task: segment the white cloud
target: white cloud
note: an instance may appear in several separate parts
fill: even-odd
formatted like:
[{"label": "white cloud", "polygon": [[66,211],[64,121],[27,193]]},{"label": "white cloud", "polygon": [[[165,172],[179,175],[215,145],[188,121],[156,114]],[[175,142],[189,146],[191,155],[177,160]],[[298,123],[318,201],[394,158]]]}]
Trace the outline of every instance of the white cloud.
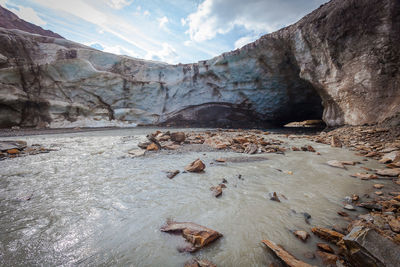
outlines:
[{"label": "white cloud", "polygon": [[277,30],[282,27],[295,22],[307,13],[328,0],[298,0],[294,1],[284,0],[249,0],[245,1],[241,0],[206,0],[199,5],[197,11],[189,15],[186,20],[189,26],[189,30],[187,32],[190,36],[192,40],[199,41],[203,41],[212,39],[218,34],[225,34],[232,30],[235,26],[243,27],[247,30],[257,34],[271,32]]},{"label": "white cloud", "polygon": [[107,4],[111,7],[118,10],[130,5],[131,3],[132,5],[133,0],[110,0],[106,2],[108,3]]},{"label": "white cloud", "polygon": [[159,18],[157,19],[159,23],[159,26],[162,28],[166,28],[166,25],[169,21],[167,17],[165,16],[161,18]]},{"label": "white cloud", "polygon": [[145,59],[152,60],[161,61],[173,64],[178,62],[178,55],[175,50],[174,47],[167,43],[163,43],[162,46],[162,50],[153,51],[149,51],[145,57]]},{"label": "white cloud", "polygon": [[150,14],[151,13],[147,10],[146,9],[143,13],[144,16],[149,16]]},{"label": "white cloud", "polygon": [[247,44],[252,42],[258,39],[258,36],[253,35],[251,36],[245,36],[240,38],[236,41],[235,41],[234,45],[235,49],[240,48]]},{"label": "white cloud", "polygon": [[[10,7],[9,10],[14,13],[20,18],[36,25],[42,26],[47,24],[48,23],[41,18],[40,18],[37,12],[33,9],[29,7],[26,7],[17,5],[16,8]],[[4,4],[7,3],[7,1],[4,1]],[[3,6],[3,3],[1,3],[2,4]]]},{"label": "white cloud", "polygon": [[181,19],[181,25],[184,26],[185,26],[187,22],[186,23],[186,19],[182,18]]}]

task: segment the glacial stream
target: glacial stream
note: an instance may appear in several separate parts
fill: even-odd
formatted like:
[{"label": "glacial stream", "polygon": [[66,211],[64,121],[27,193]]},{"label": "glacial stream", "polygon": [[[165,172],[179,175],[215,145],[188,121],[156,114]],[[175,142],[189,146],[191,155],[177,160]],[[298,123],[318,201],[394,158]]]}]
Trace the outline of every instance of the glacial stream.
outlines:
[{"label": "glacial stream", "polygon": [[[289,139],[282,135],[270,135],[265,138],[277,138],[285,141],[285,146],[311,144],[321,155],[302,151],[296,152],[288,150],[285,154],[263,154],[251,155],[220,151],[204,151],[190,150],[184,153],[170,152],[149,153],[142,157],[132,157],[127,153],[155,129],[138,128],[82,133],[3,138],[1,140],[26,140],[30,145],[37,143],[55,150],[47,154],[33,155],[0,161],[0,261],[2,266],[53,266],[57,265],[122,266],[183,266],[184,262],[194,257],[205,258],[220,266],[266,266],[275,259],[261,242],[265,238],[281,245],[298,258],[313,265],[321,266],[320,259],[306,259],[303,254],[316,251],[315,243],[322,242],[310,232],[313,225],[323,227],[334,225],[345,226],[347,222],[335,213],[342,210],[345,196],[373,191],[372,185],[378,181],[363,181],[348,175],[362,171],[361,166],[375,168],[379,165],[374,160],[364,161],[351,151],[314,143],[304,139]],[[167,219],[197,223],[223,233],[223,237],[194,254],[178,252],[177,247],[184,245],[184,240],[181,236],[164,233],[159,230]],[[199,157],[206,163],[205,173],[181,173],[172,179],[167,179],[165,171],[177,169],[183,171],[185,166]],[[332,159],[361,161],[360,165],[350,166],[345,170],[328,166],[325,162]],[[220,198],[215,198],[209,188],[219,184],[224,177],[228,182]],[[312,235],[306,244],[297,239],[289,230],[305,230]],[[286,196],[280,203],[270,200],[269,194],[275,191]],[[303,212],[309,213],[312,217],[309,225],[305,221]],[[214,162],[218,158],[239,159],[221,163]],[[358,207],[356,212],[348,211],[354,219],[362,209]],[[29,201],[22,200],[27,196],[32,196]]]}]

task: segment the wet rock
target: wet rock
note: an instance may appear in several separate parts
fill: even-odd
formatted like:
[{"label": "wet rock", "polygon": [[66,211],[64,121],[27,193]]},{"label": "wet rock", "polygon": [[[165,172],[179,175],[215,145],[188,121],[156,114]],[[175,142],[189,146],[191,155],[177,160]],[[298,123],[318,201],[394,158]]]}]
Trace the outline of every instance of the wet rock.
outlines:
[{"label": "wet rock", "polygon": [[377,189],[381,189],[385,186],[382,184],[374,184],[373,187]]},{"label": "wet rock", "polygon": [[277,202],[281,202],[276,192],[273,192],[272,197],[271,195],[270,200],[276,201]]},{"label": "wet rock", "polygon": [[172,179],[181,172],[178,170],[174,170],[172,171],[167,171],[167,178]]},{"label": "wet rock", "polygon": [[132,155],[133,157],[137,157],[145,155],[145,152],[147,151],[140,149],[135,149],[128,151],[128,154]]},{"label": "wet rock", "polygon": [[311,219],[311,215],[309,213],[305,212],[302,213],[306,223],[309,224],[310,224],[309,220]]},{"label": "wet rock", "polygon": [[221,184],[217,186],[213,186],[209,189],[212,191],[213,191],[213,195],[216,197],[220,197],[221,196],[223,191],[222,192],[222,188],[226,188],[225,184]]},{"label": "wet rock", "polygon": [[344,236],[344,235],[338,232],[325,228],[317,227],[315,227],[311,229],[313,233],[322,239],[327,240],[325,241],[331,242],[335,244],[341,240]]},{"label": "wet rock", "polygon": [[209,261],[204,259],[200,259],[194,258],[196,259],[192,259],[185,263],[184,267],[217,267],[216,265]]},{"label": "wet rock", "polygon": [[190,252],[194,252],[204,247],[213,242],[222,236],[222,234],[216,231],[211,229],[194,223],[186,222],[181,222],[167,221],[166,225],[162,226],[160,231],[167,232],[178,232],[182,234],[182,235],[191,245],[184,250]]},{"label": "wet rock", "polygon": [[222,183],[227,184],[229,182],[224,178],[223,177]]},{"label": "wet rock", "polygon": [[378,161],[381,163],[390,163],[398,161],[400,161],[400,151],[393,151],[393,152],[386,154],[381,158],[382,159]]},{"label": "wet rock", "polygon": [[322,259],[322,260],[325,265],[336,266],[336,262],[339,258],[336,255],[322,251],[316,251],[316,253],[315,254]]},{"label": "wet rock", "polygon": [[299,151],[301,150],[297,147],[293,146],[292,149],[292,151]]},{"label": "wet rock", "polygon": [[383,192],[381,191],[375,191],[374,193],[379,196],[383,195]]},{"label": "wet rock", "polygon": [[342,143],[338,137],[336,136],[332,136],[331,139],[331,147],[336,147],[340,148],[342,147]]},{"label": "wet rock", "polygon": [[302,151],[315,152],[316,152],[314,148],[310,145],[306,146],[302,146],[301,149]]},{"label": "wet rock", "polygon": [[244,153],[251,154],[256,154],[258,150],[258,149],[257,145],[253,144],[250,144],[245,148]]},{"label": "wet rock", "polygon": [[150,144],[146,147],[147,152],[148,151],[157,151],[159,150],[159,146],[158,146],[154,143],[152,143]]},{"label": "wet rock", "polygon": [[27,143],[25,141],[21,141],[17,140],[19,141],[0,141],[0,151],[5,151],[14,149],[21,150],[22,150],[27,147]]},{"label": "wet rock", "polygon": [[223,163],[226,162],[226,159],[220,158],[215,160],[217,162]]},{"label": "wet rock", "polygon": [[346,253],[347,258],[352,266],[382,266],[393,267],[398,266],[400,259],[400,250],[399,246],[387,238],[381,235],[374,230],[361,226],[357,226],[352,229],[350,233],[343,238],[344,244],[347,248]]},{"label": "wet rock", "polygon": [[373,202],[364,202],[357,205],[357,206],[365,208],[370,210],[381,211],[382,211],[382,205],[381,205],[377,203],[372,201]]},{"label": "wet rock", "polygon": [[395,168],[391,169],[381,169],[377,170],[376,174],[383,176],[396,177],[400,175],[400,168]]},{"label": "wet rock", "polygon": [[355,202],[359,200],[359,196],[357,194],[353,194],[351,198],[352,202]]},{"label": "wet rock", "polygon": [[187,166],[185,168],[186,171],[193,172],[202,172],[206,167],[204,163],[199,159],[196,160]]},{"label": "wet rock", "polygon": [[264,244],[279,258],[288,266],[293,267],[312,267],[312,265],[310,265],[295,258],[295,257],[285,250],[280,246],[271,241],[267,240],[262,240],[263,245]]},{"label": "wet rock", "polygon": [[307,240],[310,236],[306,231],[298,230],[296,231],[294,231],[293,234],[298,238],[304,242],[308,241]]},{"label": "wet rock", "polygon": [[19,150],[15,148],[11,149],[10,149],[6,151],[8,154],[13,155],[20,154],[20,150]]},{"label": "wet rock", "polygon": [[355,211],[355,208],[351,205],[348,204],[344,206],[344,209],[352,211]]},{"label": "wet rock", "polygon": [[324,243],[318,243],[316,244],[318,249],[322,251],[324,251],[330,253],[334,253],[334,251],[328,244]]},{"label": "wet rock", "polygon": [[146,149],[151,143],[152,142],[140,142],[142,143],[138,143],[138,147],[142,149]]},{"label": "wet rock", "polygon": [[178,142],[180,143],[185,141],[186,137],[185,133],[183,132],[173,132],[175,133],[171,133],[170,137],[172,141]]},{"label": "wet rock", "polygon": [[374,174],[364,173],[357,173],[349,176],[359,178],[363,180],[378,179],[378,176]]},{"label": "wet rock", "polygon": [[345,169],[346,169],[342,162],[341,162],[337,160],[331,160],[327,162],[328,165],[334,167]]},{"label": "wet rock", "polygon": [[337,214],[343,217],[348,217],[349,215],[349,214],[343,211],[338,211]]}]

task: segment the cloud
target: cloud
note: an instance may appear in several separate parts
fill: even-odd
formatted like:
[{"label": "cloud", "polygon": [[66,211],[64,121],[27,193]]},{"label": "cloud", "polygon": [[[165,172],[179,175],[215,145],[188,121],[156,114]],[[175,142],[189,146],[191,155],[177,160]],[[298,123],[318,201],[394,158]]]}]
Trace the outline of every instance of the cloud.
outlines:
[{"label": "cloud", "polygon": [[132,5],[133,0],[110,0],[106,2],[108,3],[107,4],[111,7],[118,10],[130,5],[131,3]]},{"label": "cloud", "polygon": [[[37,12],[33,9],[29,7],[26,7],[17,5],[16,8],[12,7],[8,7],[9,10],[14,13],[20,18],[36,25],[43,26],[47,24],[48,23],[41,18],[40,18]],[[2,6],[4,2],[4,4],[7,4],[7,1],[1,1]]]},{"label": "cloud", "polygon": [[328,0],[297,0],[293,1],[289,0],[249,0],[245,1],[239,0],[206,0],[198,6],[196,12],[192,13],[185,19],[190,28],[187,32],[192,40],[200,42],[212,39],[218,34],[225,34],[233,30],[235,26],[243,27],[247,30],[257,34],[271,32],[295,22],[303,16]]},{"label": "cloud", "polygon": [[145,59],[152,60],[161,61],[173,64],[173,63],[177,63],[178,59],[178,55],[175,50],[174,47],[167,43],[163,43],[162,46],[163,47],[162,50],[148,52],[145,58]]},{"label": "cloud", "polygon": [[149,16],[150,14],[151,13],[147,10],[146,9],[143,13],[144,16]]},{"label": "cloud", "polygon": [[184,26],[185,26],[187,22],[186,21],[184,18],[181,18],[181,25]]},{"label": "cloud", "polygon": [[166,28],[166,25],[169,21],[167,17],[165,16],[162,17],[157,19],[159,23],[159,26],[162,28]]}]

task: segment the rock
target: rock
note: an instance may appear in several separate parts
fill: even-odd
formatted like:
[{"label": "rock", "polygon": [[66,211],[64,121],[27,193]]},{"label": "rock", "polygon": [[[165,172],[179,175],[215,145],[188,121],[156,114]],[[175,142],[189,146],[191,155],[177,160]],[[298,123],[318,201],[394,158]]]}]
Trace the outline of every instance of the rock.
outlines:
[{"label": "rock", "polygon": [[217,162],[223,163],[226,162],[226,159],[220,158],[215,160]]},{"label": "rock", "polygon": [[159,149],[159,147],[154,143],[152,143],[146,147],[146,150],[149,151],[158,151]]},{"label": "rock", "polygon": [[357,226],[352,229],[350,233],[343,238],[344,244],[347,248],[346,253],[347,258],[352,266],[382,266],[393,267],[397,266],[400,261],[400,251],[399,246],[387,238],[379,234],[374,230],[361,226]]},{"label": "rock", "polygon": [[138,147],[142,149],[146,149],[151,143],[152,142],[140,142],[142,143],[138,143]]},{"label": "rock", "polygon": [[309,220],[311,219],[311,215],[309,213],[305,212],[302,213],[306,223],[309,224],[310,224]]},{"label": "rock", "polygon": [[311,229],[313,233],[322,239],[327,240],[325,241],[331,242],[335,244],[341,240],[344,236],[344,235],[338,232],[325,228],[317,227],[315,227]]},{"label": "rock", "polygon": [[381,163],[390,163],[398,161],[400,161],[400,151],[393,151],[393,152],[386,154],[383,156],[382,156],[381,160],[378,161]]},{"label": "rock", "polygon": [[185,133],[183,132],[175,132],[171,133],[170,137],[172,141],[178,142],[180,143],[185,141],[186,137]]},{"label": "rock", "polygon": [[350,176],[352,177],[361,178],[363,180],[378,179],[378,176],[374,174],[364,173],[357,173]]},{"label": "rock", "polygon": [[192,245],[184,250],[190,252],[194,252],[204,247],[213,242],[222,236],[222,234],[216,231],[211,229],[194,223],[186,222],[181,222],[167,221],[166,225],[160,228],[162,232],[180,232],[185,239]]},{"label": "rock", "polygon": [[223,185],[225,184],[221,184],[219,185],[214,187],[214,186],[209,189],[212,191],[213,191],[213,195],[216,197],[218,197],[222,195],[222,188],[227,186]]},{"label": "rock", "polygon": [[335,136],[332,136],[331,139],[331,147],[336,147],[341,148],[342,146],[342,144],[339,138]]},{"label": "rock", "polygon": [[385,186],[382,184],[374,184],[373,187],[377,189],[381,189]]},{"label": "rock", "polygon": [[27,147],[27,143],[24,141],[0,141],[0,151],[4,152],[8,150],[16,149],[18,150],[22,150]]},{"label": "rock", "polygon": [[364,203],[357,204],[357,206],[365,208],[370,210],[381,211],[382,211],[382,205],[379,204],[375,202],[362,202]]},{"label": "rock", "polygon": [[175,170],[173,171],[167,171],[167,178],[172,179],[181,172],[179,170]]},{"label": "rock", "polygon": [[335,253],[333,249],[327,244],[323,243],[318,243],[316,244],[319,250],[324,251],[330,253]]},{"label": "rock", "polygon": [[315,152],[316,152],[314,148],[312,146],[308,145],[306,146],[302,146],[301,149],[302,151]]},{"label": "rock", "polygon": [[346,169],[342,162],[341,162],[337,160],[331,160],[327,162],[328,165],[334,167],[345,169]]},{"label": "rock", "polygon": [[355,211],[355,208],[351,205],[348,204],[344,206],[344,209],[352,211]]},{"label": "rock", "polygon": [[186,171],[193,172],[202,172],[206,167],[204,163],[199,159],[196,160],[187,166],[185,168]]},{"label": "rock", "polygon": [[351,198],[353,203],[354,202],[355,202],[359,200],[359,196],[357,194],[353,194]]},{"label": "rock", "polygon": [[322,259],[323,263],[326,265],[332,266],[336,266],[336,262],[339,258],[336,255],[322,251],[316,251],[316,253],[315,254]]},{"label": "rock", "polygon": [[349,215],[349,214],[343,211],[338,211],[337,214],[343,217],[348,217]]},{"label": "rock", "polygon": [[306,231],[298,230],[296,231],[294,231],[293,234],[298,238],[304,242],[308,241],[307,240],[310,236]]},{"label": "rock", "polygon": [[275,202],[280,202],[280,200],[276,192],[273,192],[272,197],[271,195],[270,200],[277,201]]},{"label": "rock", "polygon": [[379,196],[383,195],[383,192],[381,191],[375,191],[374,193]]},{"label": "rock", "polygon": [[209,261],[204,259],[200,259],[194,258],[196,259],[189,260],[189,261],[185,263],[184,267],[217,267],[216,265]]},{"label": "rock", "polygon": [[215,136],[205,139],[204,144],[216,149],[227,149],[231,144],[231,142],[220,136]]},{"label": "rock", "polygon": [[147,151],[140,149],[135,149],[128,151],[128,154],[132,155],[133,157],[137,157],[145,155],[145,152]]},{"label": "rock", "polygon": [[381,169],[377,170],[376,174],[383,176],[396,177],[400,175],[400,168],[395,168],[391,169]]},{"label": "rock", "polygon": [[389,225],[392,230],[393,231],[397,233],[400,233],[400,223],[399,219],[392,218],[389,222]]},{"label": "rock", "polygon": [[348,161],[339,161],[344,165],[349,165],[353,166],[357,164],[358,163],[360,162]]},{"label": "rock", "polygon": [[255,154],[257,153],[258,149],[257,145],[253,144],[249,144],[245,149],[244,153],[251,154]]},{"label": "rock", "polygon": [[300,151],[300,149],[294,146],[292,147],[292,151]]},{"label": "rock", "polygon": [[7,153],[13,155],[20,154],[20,151],[18,149],[14,148],[12,149],[10,149],[6,151]]},{"label": "rock", "polygon": [[284,250],[281,246],[279,246],[273,242],[268,240],[262,240],[262,243],[266,245],[272,252],[288,266],[293,267],[312,267],[312,265],[310,265],[297,259],[288,252]]}]

